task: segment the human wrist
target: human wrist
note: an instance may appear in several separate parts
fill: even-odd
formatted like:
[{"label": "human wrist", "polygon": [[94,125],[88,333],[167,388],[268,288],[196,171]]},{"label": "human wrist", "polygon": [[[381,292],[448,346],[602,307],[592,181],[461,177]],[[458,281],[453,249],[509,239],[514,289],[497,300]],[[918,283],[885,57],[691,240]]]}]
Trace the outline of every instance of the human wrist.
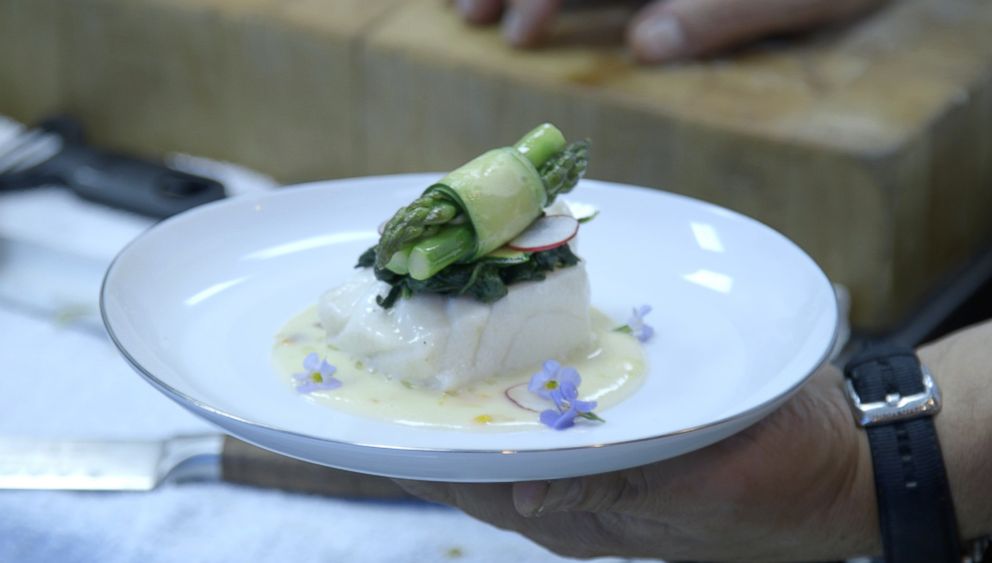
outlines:
[{"label": "human wrist", "polygon": [[851,438],[850,448],[852,461],[849,466],[843,498],[839,498],[832,517],[848,524],[848,533],[836,536],[840,543],[836,548],[837,558],[857,555],[874,557],[882,555],[882,541],[879,527],[871,449],[866,433],[856,426],[850,410],[842,373],[832,369],[830,391],[827,395],[833,413],[841,419],[844,426],[850,428]]},{"label": "human wrist", "polygon": [[918,354],[924,364],[928,366],[943,394],[943,409],[934,419],[957,516],[959,532],[962,539],[972,539],[992,532],[992,498],[988,479],[992,472],[992,388],[988,384],[988,374],[992,360],[992,323],[984,323],[918,349]]}]

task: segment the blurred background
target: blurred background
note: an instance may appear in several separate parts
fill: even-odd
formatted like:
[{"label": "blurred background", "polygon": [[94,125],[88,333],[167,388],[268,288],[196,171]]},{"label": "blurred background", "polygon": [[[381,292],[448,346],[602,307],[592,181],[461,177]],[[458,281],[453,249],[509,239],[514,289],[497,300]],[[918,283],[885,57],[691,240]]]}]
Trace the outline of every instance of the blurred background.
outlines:
[{"label": "blurred background", "polygon": [[857,325],[880,328],[898,320],[949,269],[966,261],[990,232],[990,46],[988,4],[965,0],[893,2],[854,23],[799,38],[773,40],[723,58],[658,68],[633,64],[622,43],[623,26],[638,3],[600,2],[566,11],[542,48],[525,53],[505,46],[497,29],[466,26],[442,0],[132,0],[4,0],[0,5],[0,113],[29,124],[58,111],[77,116],[100,145],[152,155],[176,151],[238,163],[287,183],[382,173],[449,169],[496,142],[509,142],[536,121],[554,121],[570,136],[595,138],[596,156],[590,176],[686,193],[751,215],[792,237],[852,293]]},{"label": "blurred background", "polygon": [[[32,131],[59,136],[59,147],[92,147],[158,162],[222,185],[228,195],[314,180],[452,168],[494,144],[508,144],[539,121],[554,121],[570,138],[591,137],[595,152],[588,176],[683,193],[751,215],[797,241],[849,295],[855,338],[893,334],[913,344],[992,314],[988,286],[992,268],[992,3],[979,0],[895,0],[857,20],[802,35],[773,38],[717,57],[656,67],[636,64],[623,44],[624,27],[641,2],[571,2],[537,49],[524,51],[507,47],[497,27],[470,27],[442,0],[0,0],[0,117],[0,249],[0,366],[8,374],[0,386],[1,433],[24,437],[160,439],[181,432],[211,432],[138,381],[107,344],[96,317],[96,291],[105,265],[122,246],[166,212],[136,208],[108,190],[85,194],[116,209],[77,198],[54,184],[85,183],[72,159],[55,173],[26,180],[2,165]],[[453,512],[408,501],[325,501],[276,491],[203,484],[120,497],[77,493],[0,493],[0,561],[222,560],[243,545],[247,560],[273,560],[287,549],[301,561],[354,560],[554,560],[552,555],[515,537],[479,525]],[[404,529],[395,546],[375,542],[384,521]],[[223,549],[211,550],[206,540],[216,525]],[[438,539],[439,528],[459,535]]]}]

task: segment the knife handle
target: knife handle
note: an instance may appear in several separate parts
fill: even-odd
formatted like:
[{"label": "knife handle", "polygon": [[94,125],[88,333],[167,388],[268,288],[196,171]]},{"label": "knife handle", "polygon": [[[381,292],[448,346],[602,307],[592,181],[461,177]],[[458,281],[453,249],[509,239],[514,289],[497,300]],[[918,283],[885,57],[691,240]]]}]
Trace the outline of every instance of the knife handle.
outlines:
[{"label": "knife handle", "polygon": [[24,189],[48,184],[63,185],[81,197],[100,203],[157,218],[165,218],[205,203],[223,198],[226,190],[221,183],[213,179],[177,170],[158,160],[141,158],[127,154],[101,149],[87,143],[84,129],[81,123],[66,114],[46,119],[30,130],[17,135],[0,149],[0,190]]},{"label": "knife handle", "polygon": [[67,144],[61,152],[32,171],[38,176],[56,179],[81,197],[107,205],[158,218],[168,217],[202,204],[223,198],[225,193],[223,185],[214,180],[173,169],[160,162],[104,150],[81,144]]},{"label": "knife handle", "polygon": [[389,500],[403,500],[415,498],[397,485],[389,478],[368,475],[336,469],[298,460],[262,449],[231,437],[225,437],[222,448],[221,461],[221,477],[224,481],[245,485],[350,498]]}]

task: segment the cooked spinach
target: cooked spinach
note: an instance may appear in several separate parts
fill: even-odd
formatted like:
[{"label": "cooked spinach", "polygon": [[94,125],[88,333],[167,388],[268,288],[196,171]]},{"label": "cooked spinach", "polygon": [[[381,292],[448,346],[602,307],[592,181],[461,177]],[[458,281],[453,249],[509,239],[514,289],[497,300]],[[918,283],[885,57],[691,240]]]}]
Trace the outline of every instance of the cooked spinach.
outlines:
[{"label": "cooked spinach", "polygon": [[420,294],[434,294],[448,296],[470,296],[484,303],[493,303],[508,294],[508,286],[519,282],[544,280],[547,274],[555,269],[576,265],[580,260],[565,243],[557,248],[528,254],[527,261],[509,264],[484,259],[470,263],[449,265],[427,280],[416,280],[408,275],[399,275],[387,269],[375,267],[376,247],[371,247],[360,256],[356,268],[373,267],[376,278],[388,284],[391,288],[386,295],[377,297],[377,303],[384,308],[391,308],[399,298]]}]

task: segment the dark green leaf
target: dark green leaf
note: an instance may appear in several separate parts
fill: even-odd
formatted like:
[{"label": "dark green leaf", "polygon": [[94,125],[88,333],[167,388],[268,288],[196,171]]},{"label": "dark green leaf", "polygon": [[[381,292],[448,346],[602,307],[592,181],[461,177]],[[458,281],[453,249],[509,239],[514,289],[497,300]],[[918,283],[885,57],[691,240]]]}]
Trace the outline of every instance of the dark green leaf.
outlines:
[{"label": "dark green leaf", "polygon": [[[548,272],[577,264],[580,260],[570,249],[567,244],[557,248],[531,254],[527,262],[512,264],[484,261],[467,264],[452,264],[426,280],[416,280],[406,275],[399,275],[385,269],[374,269],[376,277],[391,286],[387,295],[377,298],[377,303],[384,308],[391,308],[399,298],[422,294],[431,294],[447,296],[468,295],[484,303],[492,303],[506,296],[510,285],[521,282],[544,280]],[[370,267],[374,263],[375,247],[365,252],[359,260],[359,267]]]}]

